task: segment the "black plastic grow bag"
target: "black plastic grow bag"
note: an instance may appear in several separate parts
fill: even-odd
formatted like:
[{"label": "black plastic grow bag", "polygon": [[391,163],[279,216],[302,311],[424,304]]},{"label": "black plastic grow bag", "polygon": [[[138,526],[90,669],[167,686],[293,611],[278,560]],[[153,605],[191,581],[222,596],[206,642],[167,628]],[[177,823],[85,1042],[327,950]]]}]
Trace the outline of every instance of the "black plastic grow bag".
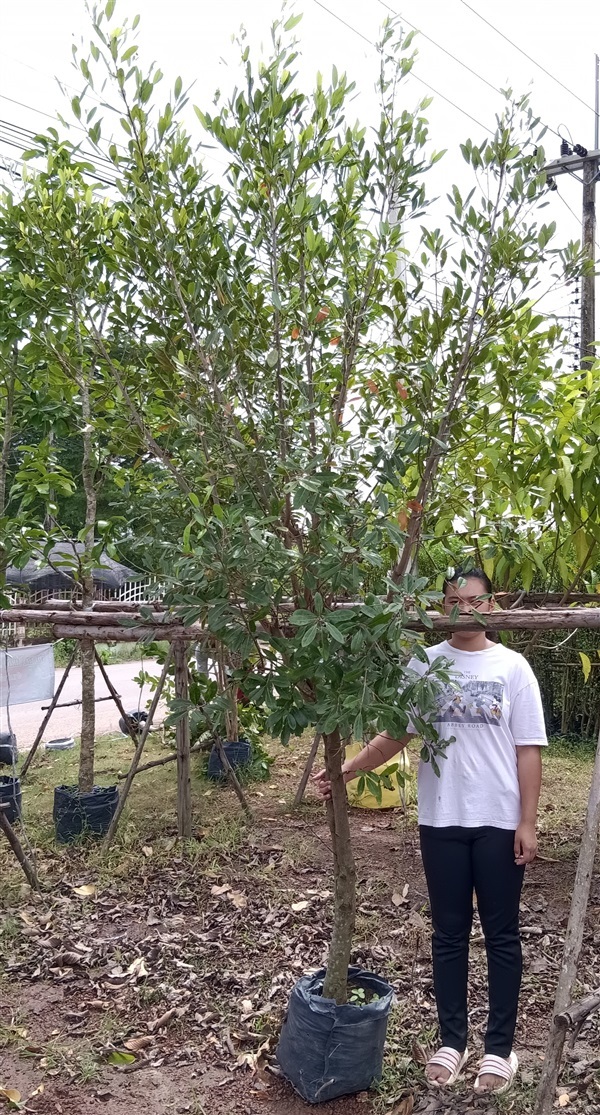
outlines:
[{"label": "black plastic grow bag", "polygon": [[0,776],[0,803],[9,805],[9,809],[4,811],[4,814],[11,824],[21,817],[22,801],[22,796],[20,784],[20,779],[9,776]]},{"label": "black plastic grow bag", "polygon": [[301,978],[292,990],[276,1056],[283,1073],[303,1099],[310,1103],[324,1102],[345,1095],[367,1090],[381,1078],[383,1055],[389,1013],[394,991],[388,983],[376,975],[356,967],[350,967],[348,975],[349,982],[356,984],[379,998],[363,1005],[346,1004],[338,1005],[334,1000],[321,997],[325,970]]},{"label": "black plastic grow bag", "polygon": [[[248,764],[251,758],[251,745],[246,739],[223,743],[223,749],[232,768],[242,767]],[[223,767],[220,755],[214,744],[209,756],[207,771],[207,778],[214,780],[219,780],[226,777],[226,772]]]},{"label": "black plastic grow bag", "polygon": [[0,734],[0,765],[12,766],[17,759],[18,755],[16,737],[14,733],[3,730]]},{"label": "black plastic grow bag", "polygon": [[130,735],[129,727],[135,732],[142,733],[145,723],[148,718],[148,712],[144,710],[139,710],[135,709],[126,714],[126,719],[122,717],[119,720],[119,728],[123,735]]},{"label": "black plastic grow bag", "polygon": [[82,835],[103,836],[107,831],[118,804],[118,790],[117,786],[107,787],[94,787],[91,792],[81,794],[76,786],[61,786],[55,788],[53,816],[57,840],[61,843],[70,843]]}]

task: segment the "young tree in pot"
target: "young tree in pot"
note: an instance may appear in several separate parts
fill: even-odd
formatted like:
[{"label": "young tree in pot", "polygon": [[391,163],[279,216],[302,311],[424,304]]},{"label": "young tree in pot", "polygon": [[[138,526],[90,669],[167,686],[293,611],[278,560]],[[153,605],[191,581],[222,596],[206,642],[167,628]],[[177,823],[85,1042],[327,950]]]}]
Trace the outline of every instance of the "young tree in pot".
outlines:
[{"label": "young tree in pot", "polygon": [[[464,407],[476,396],[479,377],[494,370],[495,342],[514,328],[520,307],[507,294],[536,236],[517,227],[524,205],[535,202],[543,157],[516,146],[510,109],[478,160],[492,180],[505,181],[508,166],[515,174],[508,194],[464,220],[466,247],[455,284],[437,315],[410,308],[408,282],[418,298],[423,283],[413,260],[404,281],[397,276],[410,217],[423,214],[423,174],[436,156],[425,157],[426,127],[420,104],[415,112],[396,110],[396,87],[413,66],[408,44],[387,28],[382,49],[382,120],[371,141],[344,119],[352,86],[335,72],[328,88],[320,78],[312,99],[297,90],[292,71],[297,55],[287,34],[296,20],[275,29],[273,59],[255,71],[244,47],[245,85],[213,117],[198,111],[202,125],[229,155],[228,189],[214,189],[201,178],[186,136],[173,123],[182,95],[179,80],[154,132],[149,103],[153,83],[133,64],[123,30],[108,33],[97,17],[101,56],[122,97],[124,127],[130,137],[127,153],[112,149],[127,204],[119,222],[119,245],[112,262],[118,281],[144,290],[121,315],[134,321],[139,368],[145,368],[147,400],[159,384],[182,434],[166,465],[190,503],[190,520],[173,550],[171,599],[188,621],[200,619],[242,662],[235,676],[247,694],[270,709],[269,728],[285,742],[313,723],[323,734],[333,796],[327,813],[334,847],[334,929],[322,995],[342,1007],[346,1002],[356,883],[341,766],[341,738],[369,733],[375,725],[397,738],[405,733],[412,705],[423,714],[413,721],[423,737],[424,757],[435,761],[435,742],[427,723],[443,671],[416,679],[405,663],[420,647],[406,625],[408,606],[423,615],[431,600],[424,582],[409,573],[425,504]],[[404,406],[408,391],[395,359],[410,344],[441,393],[415,417]],[[390,513],[416,463],[426,462],[406,548],[405,526]],[[152,421],[152,404],[137,404],[126,389],[125,368],[110,358],[107,363],[139,428]],[[144,331],[144,317],[161,343],[161,376]],[[394,578],[387,577],[400,549],[406,555]],[[388,342],[385,323],[393,322],[398,334]]]}]

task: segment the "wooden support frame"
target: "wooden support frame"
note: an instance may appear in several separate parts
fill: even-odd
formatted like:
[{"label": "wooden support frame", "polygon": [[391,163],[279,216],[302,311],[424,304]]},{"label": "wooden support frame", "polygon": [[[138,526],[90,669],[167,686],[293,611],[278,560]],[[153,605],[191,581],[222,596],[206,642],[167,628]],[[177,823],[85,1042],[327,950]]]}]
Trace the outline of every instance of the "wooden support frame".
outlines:
[{"label": "wooden support frame", "polygon": [[133,729],[129,722],[129,718],[125,710],[120,697],[115,688],[96,649],[95,650],[95,659],[108,689],[110,697],[113,699],[125,723],[128,733],[136,747],[140,737],[140,733]]},{"label": "wooden support frame", "polygon": [[159,679],[142,733],[137,743],[131,766],[119,797],[118,805],[104,840],[104,847],[106,851],[110,848],[122,813],[129,794],[150,729],[164,686],[173,655],[173,648],[170,647]]},{"label": "wooden support frame", "polygon": [[0,804],[0,826],[16,858],[21,866],[26,877],[32,889],[39,893],[40,887],[35,868],[26,855],[20,841],[8,819],[5,812],[10,807],[8,803]]},{"label": "wooden support frame", "polygon": [[568,1025],[568,1017],[582,944],[600,823],[600,737],[598,743],[576,873],[560,971],[554,1005],[554,1023],[547,1042],[541,1078],[537,1092],[533,1115],[551,1115],[556,1097],[556,1087]]},{"label": "wooden support frame", "polygon": [[293,803],[294,807],[298,807],[302,803],[308,782],[313,768],[321,738],[321,733],[317,732],[314,737],[312,742],[311,747],[298,787]]},{"label": "wooden support frame", "polygon": [[73,651],[50,705],[38,731],[31,747],[26,757],[22,768],[20,772],[20,779],[24,778],[38,749],[47,725],[58,702],[59,698],[76,657],[76,651]]}]

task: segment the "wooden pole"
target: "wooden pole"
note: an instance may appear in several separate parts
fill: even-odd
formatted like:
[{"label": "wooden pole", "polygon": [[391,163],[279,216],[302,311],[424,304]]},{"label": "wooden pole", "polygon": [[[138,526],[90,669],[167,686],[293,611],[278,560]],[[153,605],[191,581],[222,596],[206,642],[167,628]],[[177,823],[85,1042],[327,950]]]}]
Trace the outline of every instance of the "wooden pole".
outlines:
[{"label": "wooden pole", "polygon": [[[140,773],[158,767],[177,760],[177,753],[176,751],[159,759],[153,760],[139,766],[135,772],[136,776]],[[213,746],[213,741],[211,740],[190,747],[190,756],[207,750]],[[118,775],[119,780],[123,780],[129,776],[126,775]]]},{"label": "wooden pole", "polygon": [[137,769],[164,686],[173,654],[173,647],[170,645],[165,661],[161,675],[158,682],[144,727],[136,748],[129,771],[119,798],[116,810],[104,840],[104,847],[106,851],[110,848]]},{"label": "wooden pole", "polygon": [[321,738],[321,733],[316,733],[313,739],[311,747],[293,803],[294,807],[298,807],[302,803],[307,784],[313,767]]},{"label": "wooden pole", "polygon": [[228,779],[230,782],[245,812],[250,816],[251,811],[241,785],[237,777],[234,769],[227,756],[221,739],[218,738],[215,744]]},{"label": "wooden pole", "polygon": [[125,723],[129,735],[136,746],[139,740],[140,733],[130,725],[128,716],[123,706],[121,699],[114,686],[96,649],[95,654],[96,662],[99,667],[110,695],[114,701]]},{"label": "wooden pole", "polygon": [[13,828],[5,814],[5,810],[9,809],[9,803],[0,804],[0,825],[15,856],[21,866],[32,889],[38,892],[40,891],[39,882],[34,868],[28,859],[18,838]]},{"label": "wooden pole", "polygon": [[[180,839],[191,839],[192,831],[191,783],[190,774],[190,742],[189,715],[187,711],[176,724],[177,772],[177,804],[178,834]],[[189,697],[187,654],[185,643],[179,639],[173,642],[175,671],[175,697],[182,701],[187,701]]]},{"label": "wooden pole", "polygon": [[581,843],[563,952],[563,958],[554,1002],[554,1024],[548,1039],[541,1077],[537,1092],[533,1115],[551,1115],[556,1097],[556,1087],[567,1029],[565,1015],[568,1011],[577,974],[577,966],[581,950],[600,821],[600,738],[597,748],[585,822]]},{"label": "wooden pole", "polygon": [[26,757],[20,773],[20,779],[24,778],[35,755],[43,736],[44,732],[53,712],[57,705],[60,696],[78,651],[74,650],[69,660],[54,696],[34,740],[33,744]]}]

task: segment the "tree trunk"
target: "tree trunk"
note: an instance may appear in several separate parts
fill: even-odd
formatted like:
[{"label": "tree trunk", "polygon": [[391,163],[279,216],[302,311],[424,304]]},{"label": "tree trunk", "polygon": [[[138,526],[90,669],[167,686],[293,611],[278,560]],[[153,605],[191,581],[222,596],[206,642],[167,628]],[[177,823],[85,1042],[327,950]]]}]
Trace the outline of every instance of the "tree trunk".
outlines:
[{"label": "tree trunk", "polygon": [[600,739],[597,749],[585,823],[581,844],[563,953],[563,957],[554,1004],[554,1024],[547,1043],[542,1074],[536,1097],[534,1115],[551,1115],[556,1097],[556,1086],[567,1028],[563,1018],[558,1018],[566,1012],[572,999],[579,957],[581,950],[600,820]]},{"label": "tree trunk", "polygon": [[81,642],[82,686],[82,709],[80,755],[79,770],[79,793],[88,793],[93,789],[94,781],[95,714],[95,645],[93,639],[86,637]]},{"label": "tree trunk", "polygon": [[347,1000],[347,982],[356,913],[356,870],[352,851],[346,793],[342,770],[342,743],[338,729],[324,737],[325,764],[331,784],[331,799],[327,804],[327,817],[332,839],[334,862],[334,914],[332,935],[323,990],[323,996],[343,1005]]},{"label": "tree trunk", "polygon": [[[176,724],[177,768],[177,800],[178,834],[180,839],[192,839],[192,819],[190,765],[190,746],[189,713],[187,712]],[[173,644],[174,656],[174,685],[176,698],[187,701],[189,692],[187,658],[188,652],[184,642],[178,640]]]},{"label": "tree trunk", "polygon": [[[18,348],[16,342],[13,346],[12,362],[6,383],[6,396],[3,432],[2,450],[0,456],[0,519],[4,516],[6,504],[6,487],[10,454],[13,432],[13,420],[16,373],[18,358]],[[0,587],[4,587],[6,570],[8,562],[4,546],[0,542]]]},{"label": "tree trunk", "polygon": [[[92,416],[90,391],[92,370],[84,367],[84,354],[77,306],[73,305],[73,318],[79,358],[79,386],[81,394],[81,403],[83,430],[83,449],[82,478],[85,495],[85,523],[84,552],[80,568],[82,587],[82,604],[84,609],[90,608],[93,602],[94,594],[92,555],[94,544],[97,505],[96,482],[96,468],[92,438]],[[82,673],[82,713],[79,774],[79,793],[91,792],[94,784],[95,708],[95,648],[93,638],[87,637],[82,640],[81,651]]]}]

